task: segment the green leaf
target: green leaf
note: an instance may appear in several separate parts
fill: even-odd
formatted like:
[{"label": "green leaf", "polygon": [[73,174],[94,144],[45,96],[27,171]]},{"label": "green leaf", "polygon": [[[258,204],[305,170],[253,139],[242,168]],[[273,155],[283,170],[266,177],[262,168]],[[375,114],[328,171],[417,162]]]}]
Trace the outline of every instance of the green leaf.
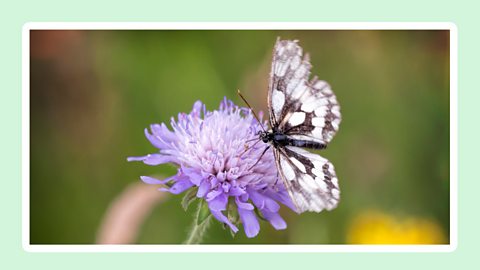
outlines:
[{"label": "green leaf", "polygon": [[204,200],[200,200],[199,205],[199,209],[197,219],[197,225],[201,225],[210,215],[211,214],[207,204]]},{"label": "green leaf", "polygon": [[181,204],[184,211],[187,211],[190,204],[197,198],[196,195],[198,188],[196,187],[194,188],[189,189],[185,195],[182,199]]},{"label": "green leaf", "polygon": [[234,224],[238,225],[239,223],[239,216],[236,204],[235,203],[233,198],[230,198],[227,207],[227,218]]},{"label": "green leaf", "polygon": [[[230,197],[227,206],[227,212],[226,214],[228,219],[234,224],[238,226],[240,223],[240,217],[239,215],[237,206],[233,197]],[[224,228],[229,230],[230,234],[231,234],[232,238],[235,238],[236,234],[227,224],[224,224]]]},{"label": "green leaf", "polygon": [[195,220],[192,226],[188,237],[184,243],[187,244],[198,244],[202,242],[203,238],[208,227],[210,223],[211,215],[207,203],[202,200],[200,200],[198,204],[197,211],[195,216]]},{"label": "green leaf", "polygon": [[231,234],[232,238],[235,238],[236,234],[234,231],[229,228],[230,236]]}]

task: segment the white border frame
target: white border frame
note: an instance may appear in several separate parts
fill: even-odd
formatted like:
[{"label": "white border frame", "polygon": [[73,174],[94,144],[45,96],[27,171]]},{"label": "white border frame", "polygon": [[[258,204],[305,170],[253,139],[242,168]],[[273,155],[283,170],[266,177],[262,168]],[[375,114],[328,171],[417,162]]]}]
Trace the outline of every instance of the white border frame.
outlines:
[{"label": "white border frame", "polygon": [[[457,122],[458,110],[458,45],[457,28],[454,23],[444,22],[404,22],[359,22],[347,23],[327,22],[323,23],[313,22],[179,22],[145,23],[141,22],[127,23],[102,23],[92,22],[84,23],[44,22],[25,23],[22,30],[22,245],[25,250],[31,252],[245,252],[249,253],[266,252],[452,252],[457,248],[458,226],[458,144]],[[446,245],[304,245],[141,245],[101,245],[97,244],[85,245],[52,245],[30,244],[30,98],[30,30],[135,30],[146,29],[165,30],[169,29],[182,30],[290,30],[432,30],[450,30],[450,36],[450,244]]]}]

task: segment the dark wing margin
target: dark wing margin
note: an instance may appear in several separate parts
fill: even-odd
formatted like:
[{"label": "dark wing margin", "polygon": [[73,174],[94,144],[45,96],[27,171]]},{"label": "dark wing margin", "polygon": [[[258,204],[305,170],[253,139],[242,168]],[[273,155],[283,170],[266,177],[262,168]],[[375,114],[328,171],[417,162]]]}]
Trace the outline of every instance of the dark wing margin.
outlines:
[{"label": "dark wing margin", "polygon": [[340,198],[340,191],[338,185],[338,180],[332,164],[327,160],[320,156],[296,147],[286,146],[288,147],[275,149],[275,158],[279,172],[293,202],[299,213],[307,211],[320,212],[324,209],[331,210],[337,206]]},{"label": "dark wing margin", "polygon": [[296,41],[282,40],[277,39],[274,49],[270,77],[270,81],[268,95],[268,100],[270,116],[270,125],[295,139],[310,140],[325,144],[329,143],[338,130],[341,120],[340,107],[334,94],[327,82],[320,80],[315,77],[309,81],[310,72],[311,66],[308,54],[303,57],[303,51]]}]

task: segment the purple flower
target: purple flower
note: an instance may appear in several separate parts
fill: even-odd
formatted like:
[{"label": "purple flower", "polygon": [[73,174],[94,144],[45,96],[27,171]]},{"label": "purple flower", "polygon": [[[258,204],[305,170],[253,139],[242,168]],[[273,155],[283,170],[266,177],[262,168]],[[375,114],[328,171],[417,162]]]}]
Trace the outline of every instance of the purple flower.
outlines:
[{"label": "purple flower", "polygon": [[152,124],[149,132],[147,128],[144,133],[152,145],[159,149],[159,152],[140,157],[130,157],[127,161],[142,161],[148,165],[157,165],[167,163],[172,163],[178,166],[178,173],[169,179],[161,180],[146,176],[140,178],[148,184],[164,184],[169,183],[170,188],[159,189],[175,194],[181,193],[193,187],[198,187],[196,196],[206,201],[212,215],[219,221],[229,226],[234,233],[238,231],[236,220],[229,220],[226,214],[228,204],[234,204],[241,222],[248,237],[254,237],[259,233],[260,227],[255,209],[277,230],[285,229],[287,225],[278,212],[281,203],[291,208],[295,209],[278,175],[271,148],[259,159],[266,146],[263,142],[256,143],[258,138],[257,134],[262,128],[262,124],[258,123],[248,108],[238,107],[225,98],[221,103],[219,110],[211,112],[206,111],[205,105],[198,101],[194,104],[192,111],[188,114],[180,113],[177,120],[171,119],[172,132],[165,124]]}]

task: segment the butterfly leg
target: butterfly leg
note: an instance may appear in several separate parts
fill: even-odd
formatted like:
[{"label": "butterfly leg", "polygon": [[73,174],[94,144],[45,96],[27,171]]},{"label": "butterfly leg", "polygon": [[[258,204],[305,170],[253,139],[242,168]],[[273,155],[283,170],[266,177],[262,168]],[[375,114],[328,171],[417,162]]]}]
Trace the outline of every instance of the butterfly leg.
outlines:
[{"label": "butterfly leg", "polygon": [[[248,150],[253,148],[260,140],[261,139],[257,139],[257,141],[251,146],[250,146],[247,144],[244,145],[245,150],[239,155],[237,157],[239,158],[245,154]],[[250,139],[249,141],[251,141]]]},{"label": "butterfly leg", "polygon": [[277,192],[278,190],[278,189],[276,185],[277,185],[279,177],[279,173],[277,169],[277,174],[276,179],[273,185],[273,187],[274,187]]},{"label": "butterfly leg", "polygon": [[266,152],[270,147],[270,145],[268,145],[264,150],[258,159],[248,170],[252,169],[255,165],[257,165]]}]

